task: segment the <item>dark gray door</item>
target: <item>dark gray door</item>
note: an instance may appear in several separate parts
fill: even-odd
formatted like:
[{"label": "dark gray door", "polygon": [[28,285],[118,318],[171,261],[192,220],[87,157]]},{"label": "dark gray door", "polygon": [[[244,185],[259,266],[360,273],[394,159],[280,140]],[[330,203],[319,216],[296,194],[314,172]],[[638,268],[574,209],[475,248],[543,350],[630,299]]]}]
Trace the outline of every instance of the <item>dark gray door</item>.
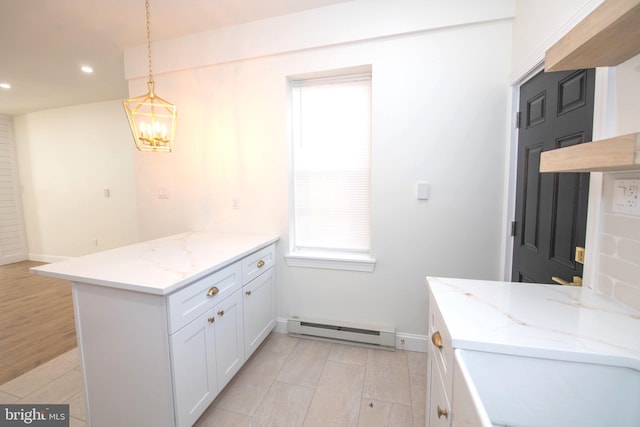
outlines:
[{"label": "dark gray door", "polygon": [[582,264],[575,261],[576,247],[584,247],[585,240],[589,173],[539,173],[540,155],[542,151],[578,144],[592,140],[593,106],[595,79],[595,69],[548,73],[541,72],[522,86],[520,92],[520,124],[518,141],[515,225],[513,252],[512,281],[552,283],[552,276],[571,283],[574,276],[582,277]]}]

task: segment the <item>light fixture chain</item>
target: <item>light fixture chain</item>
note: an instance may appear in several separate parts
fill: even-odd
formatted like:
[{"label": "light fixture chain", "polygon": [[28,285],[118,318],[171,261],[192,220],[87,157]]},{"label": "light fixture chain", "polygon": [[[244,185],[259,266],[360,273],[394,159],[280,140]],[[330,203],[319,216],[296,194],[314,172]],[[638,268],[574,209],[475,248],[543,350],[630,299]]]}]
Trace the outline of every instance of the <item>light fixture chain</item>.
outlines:
[{"label": "light fixture chain", "polygon": [[146,19],[147,39],[148,61],[149,79],[149,83],[153,82],[152,64],[151,47],[151,36],[150,13],[150,7],[149,0],[145,0],[146,15]]},{"label": "light fixture chain", "polygon": [[155,95],[152,66],[150,8],[150,0],[145,0],[146,16],[148,63],[149,79],[147,85],[149,90],[146,95],[130,98],[123,102],[136,147],[139,151],[171,152],[176,123],[176,106]]}]

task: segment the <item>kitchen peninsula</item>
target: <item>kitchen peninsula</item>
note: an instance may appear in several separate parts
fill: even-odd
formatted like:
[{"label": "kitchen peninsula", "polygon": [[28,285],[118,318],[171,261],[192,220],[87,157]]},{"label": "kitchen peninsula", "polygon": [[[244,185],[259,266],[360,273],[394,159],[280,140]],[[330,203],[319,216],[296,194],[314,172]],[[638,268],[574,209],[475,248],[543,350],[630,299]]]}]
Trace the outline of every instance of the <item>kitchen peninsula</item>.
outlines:
[{"label": "kitchen peninsula", "polygon": [[33,273],[72,281],[75,318],[84,382],[88,424],[93,427],[132,426],[191,426],[274,327],[276,319],[275,248],[279,236],[227,233],[189,232],[32,268]]},{"label": "kitchen peninsula", "polygon": [[428,277],[430,299],[429,330],[431,341],[429,346],[428,426],[476,426],[511,425],[560,426],[572,425],[591,426],[613,425],[620,426],[640,426],[640,411],[636,402],[640,391],[640,312],[603,295],[581,287]]}]

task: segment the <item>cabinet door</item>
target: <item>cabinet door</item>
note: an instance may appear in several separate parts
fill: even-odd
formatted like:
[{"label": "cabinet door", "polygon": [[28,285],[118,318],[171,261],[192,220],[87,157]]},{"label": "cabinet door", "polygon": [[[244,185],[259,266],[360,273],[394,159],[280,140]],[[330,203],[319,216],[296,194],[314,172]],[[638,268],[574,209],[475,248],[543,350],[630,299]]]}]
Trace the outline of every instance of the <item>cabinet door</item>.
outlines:
[{"label": "cabinet door", "polygon": [[211,403],[217,394],[218,390],[216,368],[214,316],[214,310],[210,310],[199,317],[171,336],[171,344],[174,390],[174,402],[177,422],[177,426],[191,426]]},{"label": "cabinet door", "polygon": [[214,307],[215,321],[215,343],[218,386],[220,391],[237,372],[245,361],[244,352],[243,314],[242,299],[242,293],[238,291]]},{"label": "cabinet door", "polygon": [[427,427],[447,427],[450,425],[451,413],[451,409],[442,379],[435,362],[432,359],[428,362],[430,363],[429,374],[430,382],[429,391],[429,402],[426,415],[427,421]]},{"label": "cabinet door", "polygon": [[276,317],[275,312],[276,309],[275,304],[276,299],[274,277],[274,270],[270,269],[260,276],[243,287],[243,291],[245,318],[245,347],[246,357],[250,356],[275,326]]}]

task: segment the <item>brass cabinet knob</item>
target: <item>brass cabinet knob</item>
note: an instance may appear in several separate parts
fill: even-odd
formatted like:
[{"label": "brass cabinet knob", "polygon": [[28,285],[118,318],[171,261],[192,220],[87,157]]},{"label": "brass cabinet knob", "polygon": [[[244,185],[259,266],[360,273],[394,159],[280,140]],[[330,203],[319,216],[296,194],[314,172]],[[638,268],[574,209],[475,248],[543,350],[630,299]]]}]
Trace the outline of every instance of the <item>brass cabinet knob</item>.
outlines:
[{"label": "brass cabinet knob", "polygon": [[441,349],[443,348],[443,344],[441,335],[439,331],[437,331],[433,333],[431,338],[432,342],[437,348]]},{"label": "brass cabinet knob", "polygon": [[208,322],[212,324],[213,322],[214,324],[215,318],[213,317],[209,317],[208,320]]},{"label": "brass cabinet knob", "polygon": [[218,311],[218,315],[222,317],[224,314],[224,310],[220,310],[222,311]]},{"label": "brass cabinet knob", "polygon": [[441,418],[443,416],[446,418],[448,418],[448,410],[446,409],[442,409],[438,404],[437,408],[437,412],[438,418]]},{"label": "brass cabinet knob", "polygon": [[261,260],[257,262],[257,266],[258,268],[262,268],[265,264],[266,263],[262,260]]},{"label": "brass cabinet knob", "polygon": [[250,296],[252,292],[249,290],[244,293],[248,296]]},{"label": "brass cabinet knob", "polygon": [[218,288],[214,286],[215,287],[210,288],[207,293],[207,296],[211,297],[212,296],[216,295],[219,291],[219,289]]}]

